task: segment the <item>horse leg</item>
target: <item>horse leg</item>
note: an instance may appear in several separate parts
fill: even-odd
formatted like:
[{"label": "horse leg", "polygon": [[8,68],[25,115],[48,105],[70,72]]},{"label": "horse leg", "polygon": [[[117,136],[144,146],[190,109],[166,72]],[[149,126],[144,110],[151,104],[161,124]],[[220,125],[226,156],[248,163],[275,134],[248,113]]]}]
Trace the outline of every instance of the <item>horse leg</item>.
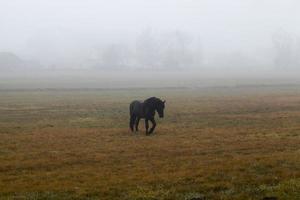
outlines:
[{"label": "horse leg", "polygon": [[145,120],[145,125],[146,131],[146,135],[150,134],[148,133],[149,123],[148,121],[150,120],[146,119]]},{"label": "horse leg", "polygon": [[130,121],[129,125],[132,132],[134,131],[134,125],[136,118],[136,117],[134,114],[130,116]]},{"label": "horse leg", "polygon": [[135,122],[135,127],[136,131],[138,131],[139,121],[140,121],[140,117],[137,117],[136,121]]},{"label": "horse leg", "polygon": [[149,132],[149,134],[153,132],[156,126],[156,122],[153,117],[152,119],[151,117],[150,121],[152,122],[152,127]]}]

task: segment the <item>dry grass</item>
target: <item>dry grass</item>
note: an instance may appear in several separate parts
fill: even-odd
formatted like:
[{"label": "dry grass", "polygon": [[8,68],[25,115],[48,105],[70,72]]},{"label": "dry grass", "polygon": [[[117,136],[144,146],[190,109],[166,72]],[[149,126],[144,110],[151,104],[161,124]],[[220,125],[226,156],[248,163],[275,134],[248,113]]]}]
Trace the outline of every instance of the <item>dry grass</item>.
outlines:
[{"label": "dry grass", "polygon": [[[0,97],[0,196],[4,199],[141,199],[189,199],[195,197],[204,197],[208,199],[239,200],[250,199],[261,199],[265,196],[274,196],[286,200],[300,199],[300,93],[298,87],[250,88],[217,88],[190,90],[186,89],[134,90],[102,90],[84,91],[80,90],[36,91],[1,91]],[[146,137],[143,131],[135,135],[128,131],[128,103],[134,99],[142,99],[153,94],[167,99],[166,119],[159,120],[156,134]]]}]

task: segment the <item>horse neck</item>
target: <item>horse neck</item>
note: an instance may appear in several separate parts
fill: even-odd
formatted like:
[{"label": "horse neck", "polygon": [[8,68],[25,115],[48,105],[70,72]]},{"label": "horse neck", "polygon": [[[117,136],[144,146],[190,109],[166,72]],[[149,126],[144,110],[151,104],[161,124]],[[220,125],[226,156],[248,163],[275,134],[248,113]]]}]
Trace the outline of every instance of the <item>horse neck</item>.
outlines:
[{"label": "horse neck", "polygon": [[149,99],[144,102],[144,105],[152,110],[156,110],[157,108],[158,103],[158,99],[154,98],[150,99]]}]

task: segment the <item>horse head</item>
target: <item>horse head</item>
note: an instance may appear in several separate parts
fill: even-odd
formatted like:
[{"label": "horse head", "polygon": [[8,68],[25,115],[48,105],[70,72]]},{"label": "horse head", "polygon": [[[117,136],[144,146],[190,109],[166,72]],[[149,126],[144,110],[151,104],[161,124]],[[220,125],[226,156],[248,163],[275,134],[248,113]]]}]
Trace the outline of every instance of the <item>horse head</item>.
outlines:
[{"label": "horse head", "polygon": [[163,101],[159,100],[157,104],[156,109],[160,118],[163,118],[164,116],[165,101]]}]

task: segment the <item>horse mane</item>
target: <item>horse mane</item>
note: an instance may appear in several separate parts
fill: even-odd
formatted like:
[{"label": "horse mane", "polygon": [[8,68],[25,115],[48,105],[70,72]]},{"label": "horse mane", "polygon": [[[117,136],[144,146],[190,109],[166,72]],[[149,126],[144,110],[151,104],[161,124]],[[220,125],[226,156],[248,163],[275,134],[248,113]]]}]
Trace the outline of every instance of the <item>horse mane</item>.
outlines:
[{"label": "horse mane", "polygon": [[154,102],[156,103],[157,102],[162,102],[162,100],[156,97],[151,97],[147,99],[143,102],[146,103],[151,102],[155,103]]},{"label": "horse mane", "polygon": [[146,98],[145,102],[148,101],[154,100],[158,100],[160,98],[155,97],[151,97],[147,99]]},{"label": "horse mane", "polygon": [[153,107],[153,106],[159,102],[162,102],[162,100],[156,97],[151,97],[149,98],[144,101],[144,105],[147,106],[151,107],[152,109]]}]

